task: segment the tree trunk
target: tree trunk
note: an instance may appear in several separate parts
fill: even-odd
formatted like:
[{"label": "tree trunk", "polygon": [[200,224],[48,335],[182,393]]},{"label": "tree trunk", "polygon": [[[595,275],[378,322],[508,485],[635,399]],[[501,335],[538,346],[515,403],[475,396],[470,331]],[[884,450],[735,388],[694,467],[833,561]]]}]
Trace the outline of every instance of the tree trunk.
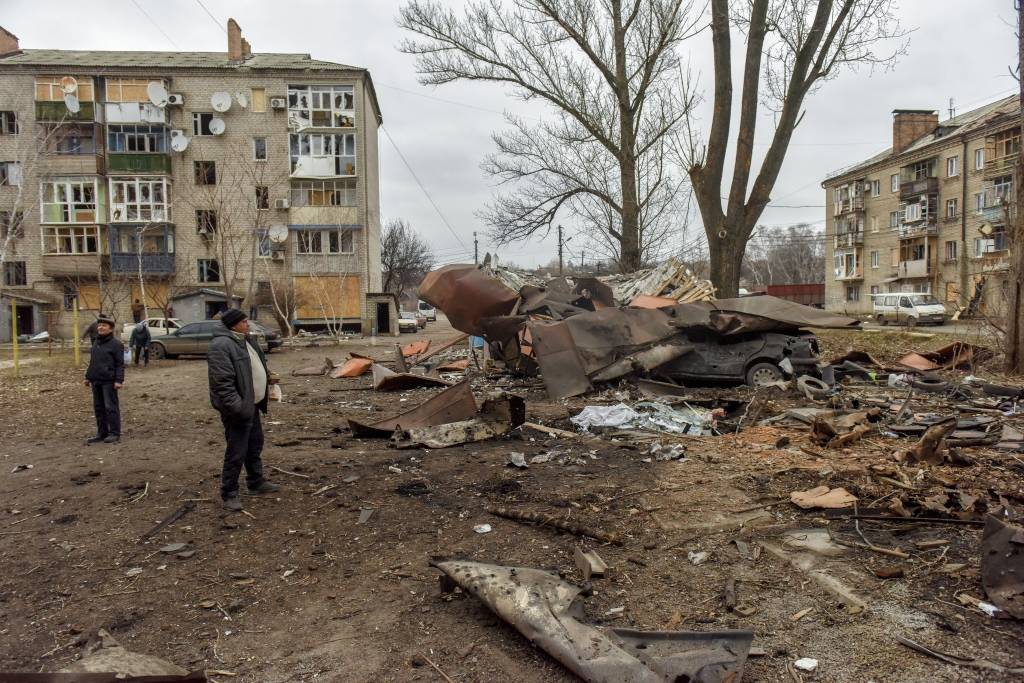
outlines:
[{"label": "tree trunk", "polygon": [[627,273],[637,271],[642,267],[639,235],[640,213],[636,190],[636,167],[631,145],[629,156],[622,161],[621,181],[623,202],[621,227],[622,231],[620,265],[622,272]]},{"label": "tree trunk", "polygon": [[716,235],[709,240],[710,264],[710,278],[717,288],[715,294],[716,298],[732,298],[738,296],[739,282],[744,249],[744,241],[740,234],[729,231],[725,238],[720,238]]}]

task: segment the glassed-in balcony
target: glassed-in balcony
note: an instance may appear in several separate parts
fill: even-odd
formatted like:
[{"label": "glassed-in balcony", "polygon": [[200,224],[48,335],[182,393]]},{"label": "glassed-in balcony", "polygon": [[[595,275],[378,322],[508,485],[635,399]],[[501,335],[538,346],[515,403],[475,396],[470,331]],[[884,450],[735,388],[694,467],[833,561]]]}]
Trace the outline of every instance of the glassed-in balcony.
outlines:
[{"label": "glassed-in balcony", "polygon": [[116,273],[136,273],[140,271],[145,275],[172,275],[175,271],[174,234],[174,226],[170,224],[148,224],[144,225],[113,225],[109,227],[110,243],[110,270]]}]

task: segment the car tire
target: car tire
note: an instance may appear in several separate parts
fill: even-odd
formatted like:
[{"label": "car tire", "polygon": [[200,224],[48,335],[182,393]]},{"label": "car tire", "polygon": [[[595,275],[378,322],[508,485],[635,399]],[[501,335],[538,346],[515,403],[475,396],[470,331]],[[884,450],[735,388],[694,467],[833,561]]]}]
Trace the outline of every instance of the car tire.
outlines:
[{"label": "car tire", "polygon": [[916,389],[926,392],[935,393],[942,393],[949,389],[950,383],[940,378],[932,376],[922,376],[911,381],[911,386]]},{"label": "car tire", "polygon": [[817,400],[824,399],[831,393],[831,389],[827,383],[817,378],[807,375],[803,375],[797,378],[797,386],[798,390],[810,399]]},{"label": "car tire", "polygon": [[150,357],[155,360],[160,360],[168,358],[165,347],[160,343],[155,342],[150,344]]},{"label": "car tire", "polygon": [[772,382],[783,380],[783,375],[781,370],[777,365],[767,362],[760,362],[752,365],[746,372],[745,380],[747,385],[756,388],[764,386]]}]

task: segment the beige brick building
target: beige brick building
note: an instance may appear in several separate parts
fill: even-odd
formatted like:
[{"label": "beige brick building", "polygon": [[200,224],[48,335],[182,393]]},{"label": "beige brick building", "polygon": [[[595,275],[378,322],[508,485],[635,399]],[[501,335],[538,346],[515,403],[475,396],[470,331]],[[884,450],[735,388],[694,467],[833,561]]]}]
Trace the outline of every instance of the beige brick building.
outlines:
[{"label": "beige brick building", "polygon": [[930,292],[947,305],[950,313],[960,308],[973,314],[1001,315],[1006,299],[1007,245],[1005,230],[1011,207],[1003,201],[1013,197],[1013,170],[1020,138],[1018,99],[1014,95],[941,122],[934,110],[897,110],[893,112],[893,146],[884,152],[829,176],[822,184],[826,192],[826,241],[832,258],[826,262],[826,307],[830,310],[866,315],[872,312],[872,294],[892,292]]},{"label": "beige brick building", "polygon": [[394,298],[375,294],[381,290],[378,128],[383,120],[367,69],[311,59],[309,54],[253,53],[234,20],[228,22],[228,51],[220,53],[119,52],[21,49],[15,36],[0,28],[0,209],[6,250],[3,277],[6,319],[0,314],[0,335],[9,334],[10,299],[16,299],[20,331],[68,334],[75,299],[88,320],[99,310],[130,322],[132,301],[144,299],[154,317],[168,307],[186,322],[211,316],[230,299],[269,322],[286,317],[302,326],[393,331]]}]

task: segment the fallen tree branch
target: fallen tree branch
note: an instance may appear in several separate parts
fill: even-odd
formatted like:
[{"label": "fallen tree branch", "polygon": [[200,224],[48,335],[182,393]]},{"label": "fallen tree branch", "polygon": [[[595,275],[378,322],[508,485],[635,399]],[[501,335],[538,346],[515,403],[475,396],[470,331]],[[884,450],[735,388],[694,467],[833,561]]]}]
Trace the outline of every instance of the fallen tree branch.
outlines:
[{"label": "fallen tree branch", "polygon": [[493,515],[519,522],[537,524],[544,526],[549,526],[579,536],[586,536],[607,543],[622,545],[622,540],[618,534],[590,528],[562,521],[546,514],[512,510],[506,508],[498,507],[496,508],[487,508],[487,512]]},{"label": "fallen tree branch", "polygon": [[281,468],[272,465],[268,465],[269,469],[271,469],[282,473],[288,475],[307,479],[311,479],[311,476],[285,470]]},{"label": "fallen tree branch", "polygon": [[949,654],[934,650],[897,634],[895,637],[897,641],[905,646],[918,652],[937,659],[951,665],[985,669],[1005,673],[1024,674],[1024,667],[1013,668],[1000,665],[983,659],[967,658]]}]

